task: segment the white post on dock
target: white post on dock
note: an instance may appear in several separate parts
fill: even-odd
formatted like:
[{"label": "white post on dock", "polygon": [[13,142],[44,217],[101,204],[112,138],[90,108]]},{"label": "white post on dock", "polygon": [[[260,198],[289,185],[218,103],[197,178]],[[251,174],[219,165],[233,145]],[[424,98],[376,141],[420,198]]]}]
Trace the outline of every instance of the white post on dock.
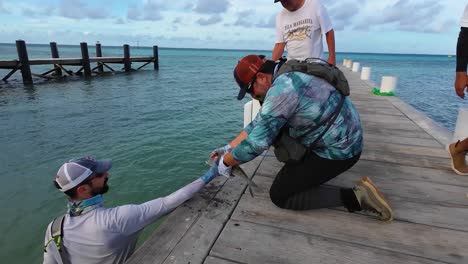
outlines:
[{"label": "white post on dock", "polygon": [[347,62],[347,59],[344,59],[343,62],[343,64],[341,65],[346,66]]},{"label": "white post on dock", "polygon": [[358,72],[360,67],[360,63],[358,62],[354,62],[352,65],[352,72]]},{"label": "white post on dock", "polygon": [[390,93],[395,91],[397,84],[397,78],[392,76],[383,76],[382,79],[380,90],[381,93]]},{"label": "white post on dock", "polygon": [[353,67],[352,66],[353,61],[352,60],[348,60],[347,63],[346,67],[349,68]]},{"label": "white post on dock", "polygon": [[371,68],[369,67],[362,67],[361,78],[360,76],[361,80],[370,80],[371,72]]},{"label": "white post on dock", "polygon": [[245,127],[252,121],[253,121],[258,113],[261,106],[258,100],[253,99],[245,104],[244,107],[244,127]]},{"label": "white post on dock", "polygon": [[459,140],[462,140],[468,137],[468,109],[460,108],[459,110],[455,131],[453,137],[453,142],[455,142]]}]

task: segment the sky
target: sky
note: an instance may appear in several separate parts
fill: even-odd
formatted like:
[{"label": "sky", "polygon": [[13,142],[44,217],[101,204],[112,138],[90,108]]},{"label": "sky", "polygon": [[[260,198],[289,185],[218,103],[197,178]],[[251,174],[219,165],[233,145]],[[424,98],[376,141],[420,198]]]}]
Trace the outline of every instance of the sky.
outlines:
[{"label": "sky", "polygon": [[[62,44],[78,44],[83,41],[92,44],[99,40],[102,45],[111,45],[152,46],[185,48],[244,49],[272,50],[275,38],[275,16],[282,8],[280,3],[273,4],[273,0],[146,0],[101,0],[97,1],[77,0],[0,0],[0,43],[13,43],[18,39],[22,39],[29,43],[39,43],[46,44],[52,41]],[[335,32],[337,52],[407,53],[415,54],[455,54],[460,19],[468,0],[321,0],[331,19]]]}]

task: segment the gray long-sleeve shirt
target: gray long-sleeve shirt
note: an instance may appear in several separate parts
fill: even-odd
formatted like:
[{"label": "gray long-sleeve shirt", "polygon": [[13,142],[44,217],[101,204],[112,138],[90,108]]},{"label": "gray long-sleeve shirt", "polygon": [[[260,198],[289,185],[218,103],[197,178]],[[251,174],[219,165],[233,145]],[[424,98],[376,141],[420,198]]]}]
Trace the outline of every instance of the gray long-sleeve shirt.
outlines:
[{"label": "gray long-sleeve shirt", "polygon": [[[168,196],[152,200],[139,205],[125,205],[112,208],[107,208],[101,207],[80,216],[71,217],[67,214],[64,220],[63,235],[63,244],[66,258],[63,263],[85,263],[89,264],[98,263],[106,264],[115,263],[123,263],[133,254],[139,233],[146,226],[172,210],[193,196],[205,186],[205,182],[201,179],[198,179],[173,193]],[[58,251],[54,243],[50,243],[44,256],[44,264],[50,264],[61,263]],[[45,243],[51,239],[50,228],[52,224],[49,224],[45,237]]]}]

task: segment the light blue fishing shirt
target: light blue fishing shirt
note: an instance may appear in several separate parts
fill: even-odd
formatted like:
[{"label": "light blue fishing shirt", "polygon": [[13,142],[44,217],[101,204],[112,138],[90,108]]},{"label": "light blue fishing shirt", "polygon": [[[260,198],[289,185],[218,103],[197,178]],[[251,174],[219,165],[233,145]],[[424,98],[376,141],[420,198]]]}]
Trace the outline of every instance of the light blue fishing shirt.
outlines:
[{"label": "light blue fishing shirt", "polygon": [[[333,86],[323,79],[300,72],[288,72],[277,77],[268,91],[258,114],[254,120],[244,128],[248,135],[231,153],[236,160],[242,163],[248,162],[269,148],[284,126],[288,127],[290,136],[299,139],[304,146],[309,146],[321,133],[325,129],[326,124],[316,130],[311,132],[314,127],[334,113],[342,96]],[[352,158],[361,152],[363,147],[363,133],[359,116],[349,97],[346,97],[342,109],[331,127],[316,144],[312,151],[322,158],[334,160],[342,160]]]}]

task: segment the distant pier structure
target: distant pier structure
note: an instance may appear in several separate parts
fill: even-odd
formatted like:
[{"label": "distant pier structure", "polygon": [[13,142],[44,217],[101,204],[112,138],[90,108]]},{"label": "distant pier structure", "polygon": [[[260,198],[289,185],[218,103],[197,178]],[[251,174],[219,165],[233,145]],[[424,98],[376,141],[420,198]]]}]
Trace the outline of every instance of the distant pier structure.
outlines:
[{"label": "distant pier structure", "polygon": [[[16,46],[18,55],[18,59],[14,60],[0,60],[0,69],[8,69],[11,71],[1,79],[6,82],[16,71],[20,70],[24,84],[33,84],[33,76],[45,79],[61,79],[66,75],[71,76],[75,75],[89,77],[101,75],[106,71],[117,72],[108,64],[123,64],[123,71],[128,72],[138,70],[152,63],[154,64],[154,69],[159,71],[158,46],[153,46],[153,56],[133,57],[130,56],[130,45],[123,45],[124,57],[103,57],[100,43],[96,42],[96,57],[89,57],[88,46],[86,42],[80,43],[81,54],[81,58],[60,58],[56,42],[50,42],[51,58],[39,59],[29,59],[25,41],[21,40],[16,40]],[[32,65],[51,65],[53,68],[43,73],[37,74],[31,71]],[[132,62],[142,62],[143,64],[136,69],[132,68]],[[76,71],[66,69],[65,66],[82,66]]]}]

